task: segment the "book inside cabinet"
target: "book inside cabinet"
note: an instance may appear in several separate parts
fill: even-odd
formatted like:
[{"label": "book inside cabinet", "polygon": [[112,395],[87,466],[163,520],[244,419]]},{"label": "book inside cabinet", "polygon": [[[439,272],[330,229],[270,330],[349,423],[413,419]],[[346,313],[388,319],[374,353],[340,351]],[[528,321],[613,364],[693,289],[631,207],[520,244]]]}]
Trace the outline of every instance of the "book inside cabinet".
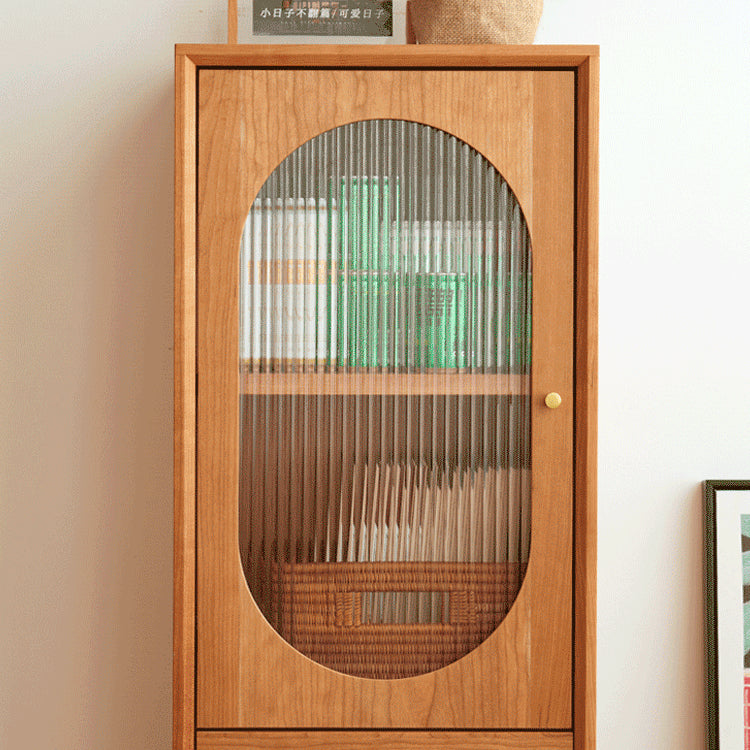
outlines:
[{"label": "book inside cabinet", "polygon": [[176,501],[175,746],[218,747],[389,746],[495,747],[593,747],[593,459],[594,306],[593,209],[595,55],[588,49],[481,48],[480,56],[459,48],[183,48],[177,53]]}]

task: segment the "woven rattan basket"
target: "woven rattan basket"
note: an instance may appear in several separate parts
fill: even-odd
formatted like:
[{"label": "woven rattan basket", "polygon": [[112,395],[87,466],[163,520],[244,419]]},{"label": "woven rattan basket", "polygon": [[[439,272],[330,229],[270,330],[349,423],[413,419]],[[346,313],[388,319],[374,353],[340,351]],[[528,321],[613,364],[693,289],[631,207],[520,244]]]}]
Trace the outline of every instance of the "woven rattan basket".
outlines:
[{"label": "woven rattan basket", "polygon": [[[518,563],[382,562],[378,563],[311,563],[279,565],[276,570],[274,599],[280,634],[299,651],[315,661],[337,671],[361,677],[389,679],[403,678],[436,670],[462,657],[486,639],[504,618],[516,597],[526,568]],[[430,621],[413,621],[405,612],[400,622],[385,621],[369,610],[368,601],[386,591],[402,595],[406,592],[421,592],[431,603]]]},{"label": "woven rattan basket", "polygon": [[542,12],[543,0],[409,0],[407,11],[410,38],[417,43],[464,44],[491,43],[496,44],[528,44],[533,43]]}]

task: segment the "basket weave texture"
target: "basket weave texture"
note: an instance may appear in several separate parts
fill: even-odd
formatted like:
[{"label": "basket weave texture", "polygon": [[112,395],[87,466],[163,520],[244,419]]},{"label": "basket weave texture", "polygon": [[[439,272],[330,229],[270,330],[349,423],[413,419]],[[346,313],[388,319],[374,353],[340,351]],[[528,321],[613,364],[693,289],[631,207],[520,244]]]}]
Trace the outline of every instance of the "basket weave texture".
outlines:
[{"label": "basket weave texture", "polygon": [[416,43],[456,44],[529,44],[533,42],[542,12],[543,0],[409,0],[409,14]]},{"label": "basket weave texture", "polygon": [[[393,562],[375,563],[308,563],[279,565],[276,570],[274,600],[278,609],[276,616],[280,634],[299,651],[315,661],[339,672],[366,678],[397,679],[433,671],[457,660],[475,648],[493,632],[508,612],[520,588],[526,565],[517,563]],[[383,622],[363,620],[363,598],[373,592],[426,592],[447,594],[447,612],[436,622]]]}]

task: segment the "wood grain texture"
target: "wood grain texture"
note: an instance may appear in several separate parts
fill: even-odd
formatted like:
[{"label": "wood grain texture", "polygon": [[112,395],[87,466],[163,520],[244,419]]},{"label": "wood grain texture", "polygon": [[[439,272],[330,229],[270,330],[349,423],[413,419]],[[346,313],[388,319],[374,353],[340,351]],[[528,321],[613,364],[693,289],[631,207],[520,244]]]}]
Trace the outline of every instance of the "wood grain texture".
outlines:
[{"label": "wood grain texture", "polygon": [[353,750],[360,748],[377,748],[381,750],[434,750],[569,750],[573,747],[571,734],[566,732],[406,732],[362,731],[355,732],[267,731],[236,731],[232,732],[199,732],[197,738],[197,750],[266,750],[272,748],[276,750]]},{"label": "wood grain texture", "polygon": [[577,137],[577,313],[576,379],[577,383],[575,538],[575,639],[574,722],[576,750],[593,750],[596,743],[596,584],[597,528],[597,424],[598,216],[598,171],[599,59],[593,55],[577,71],[578,130]]},{"label": "wood grain texture", "polygon": [[[533,218],[530,225],[533,263],[532,412],[536,417],[532,424],[532,530],[544,529],[544,535],[532,532],[531,564],[546,570],[531,612],[531,632],[539,632],[550,626],[549,611],[560,610],[555,626],[573,631],[572,616],[568,617],[573,594],[571,577],[573,534],[573,430],[555,428],[559,421],[572,425],[575,411],[574,379],[574,308],[575,208],[574,121],[575,79],[571,72],[550,71],[534,76]],[[559,726],[562,715],[571,716],[572,683],[550,680],[544,685],[535,682],[533,686],[533,714],[541,719],[539,726]],[[532,652],[533,673],[538,674],[546,669],[556,674],[570,673],[572,663],[572,643],[559,632],[557,638],[547,640]],[[561,395],[563,403],[554,411],[544,405],[545,394],[554,391]],[[567,551],[561,560],[555,547],[549,543],[548,533]]]},{"label": "wood grain texture", "polygon": [[[240,663],[238,636],[240,624],[237,592],[225,582],[237,579],[238,553],[234,543],[239,537],[237,514],[231,511],[231,496],[236,498],[239,478],[238,407],[238,373],[236,367],[227,367],[228,362],[237,358],[238,325],[238,285],[236,265],[220,261],[216,248],[224,248],[223,255],[228,256],[230,247],[237,248],[240,228],[233,219],[247,209],[240,200],[246,189],[234,173],[234,166],[225,149],[206,138],[205,99],[213,94],[206,81],[207,71],[199,71],[200,100],[198,155],[198,328],[197,357],[200,385],[197,394],[198,438],[197,485],[198,510],[197,517],[197,615],[198,641],[197,658],[198,726],[207,726],[205,716],[207,695],[221,702],[223,709],[215,715],[221,726],[238,726],[239,687],[236,672]],[[225,129],[231,132],[240,125],[242,112],[231,106],[220,107],[219,120],[210,131],[219,136]],[[225,635],[209,636],[205,624],[216,618]]]},{"label": "wood grain texture", "polygon": [[407,1],[405,15],[405,39],[407,44],[416,44],[416,38],[411,15],[412,14],[411,3]]},{"label": "wood grain texture", "polygon": [[190,750],[194,747],[194,722],[195,540],[195,427],[196,421],[195,398],[196,310],[195,277],[195,151],[196,145],[195,92],[195,66],[187,57],[177,55],[175,69],[175,262],[174,275],[174,530],[173,701],[173,749]]},{"label": "wood grain texture", "polygon": [[576,68],[584,63],[592,56],[598,56],[598,47],[580,45],[334,45],[178,45],[176,51],[189,57],[195,65],[209,67],[318,67],[388,67],[439,68],[459,67],[473,69],[519,67],[539,69],[550,68]]},{"label": "wood grain texture", "polygon": [[[573,216],[573,72],[396,70],[201,70],[200,75],[198,306],[199,423],[198,480],[198,724],[199,728],[239,726],[472,728],[515,727],[571,728],[573,347],[572,308]],[[516,193],[530,223],[535,271],[534,293],[533,454],[532,548],[528,574],[514,607],[497,631],[470,655],[434,673],[396,681],[362,680],[329,671],[297,653],[268,626],[250,595],[241,570],[238,543],[238,249],[241,230],[250,203],[271,170],[299,144],[326,130],[351,121],[381,117],[411,120],[438,127],[471,144],[499,169]],[[546,386],[551,382],[569,406],[551,412],[542,405]]]},{"label": "wood grain texture", "polygon": [[228,0],[227,15],[227,40],[229,45],[236,45],[238,42],[238,5],[237,0]]}]

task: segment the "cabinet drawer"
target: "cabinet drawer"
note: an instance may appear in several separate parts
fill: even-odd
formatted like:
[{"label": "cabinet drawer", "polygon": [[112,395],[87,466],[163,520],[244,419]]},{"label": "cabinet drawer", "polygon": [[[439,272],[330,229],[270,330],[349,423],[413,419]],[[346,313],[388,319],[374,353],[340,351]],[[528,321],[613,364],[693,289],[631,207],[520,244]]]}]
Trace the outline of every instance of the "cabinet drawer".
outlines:
[{"label": "cabinet drawer", "polygon": [[197,736],[197,750],[264,750],[269,747],[278,750],[316,749],[345,750],[356,748],[379,748],[383,750],[407,750],[423,748],[434,750],[570,750],[573,746],[572,732],[433,732],[411,731],[407,732],[351,731],[198,731]]}]

